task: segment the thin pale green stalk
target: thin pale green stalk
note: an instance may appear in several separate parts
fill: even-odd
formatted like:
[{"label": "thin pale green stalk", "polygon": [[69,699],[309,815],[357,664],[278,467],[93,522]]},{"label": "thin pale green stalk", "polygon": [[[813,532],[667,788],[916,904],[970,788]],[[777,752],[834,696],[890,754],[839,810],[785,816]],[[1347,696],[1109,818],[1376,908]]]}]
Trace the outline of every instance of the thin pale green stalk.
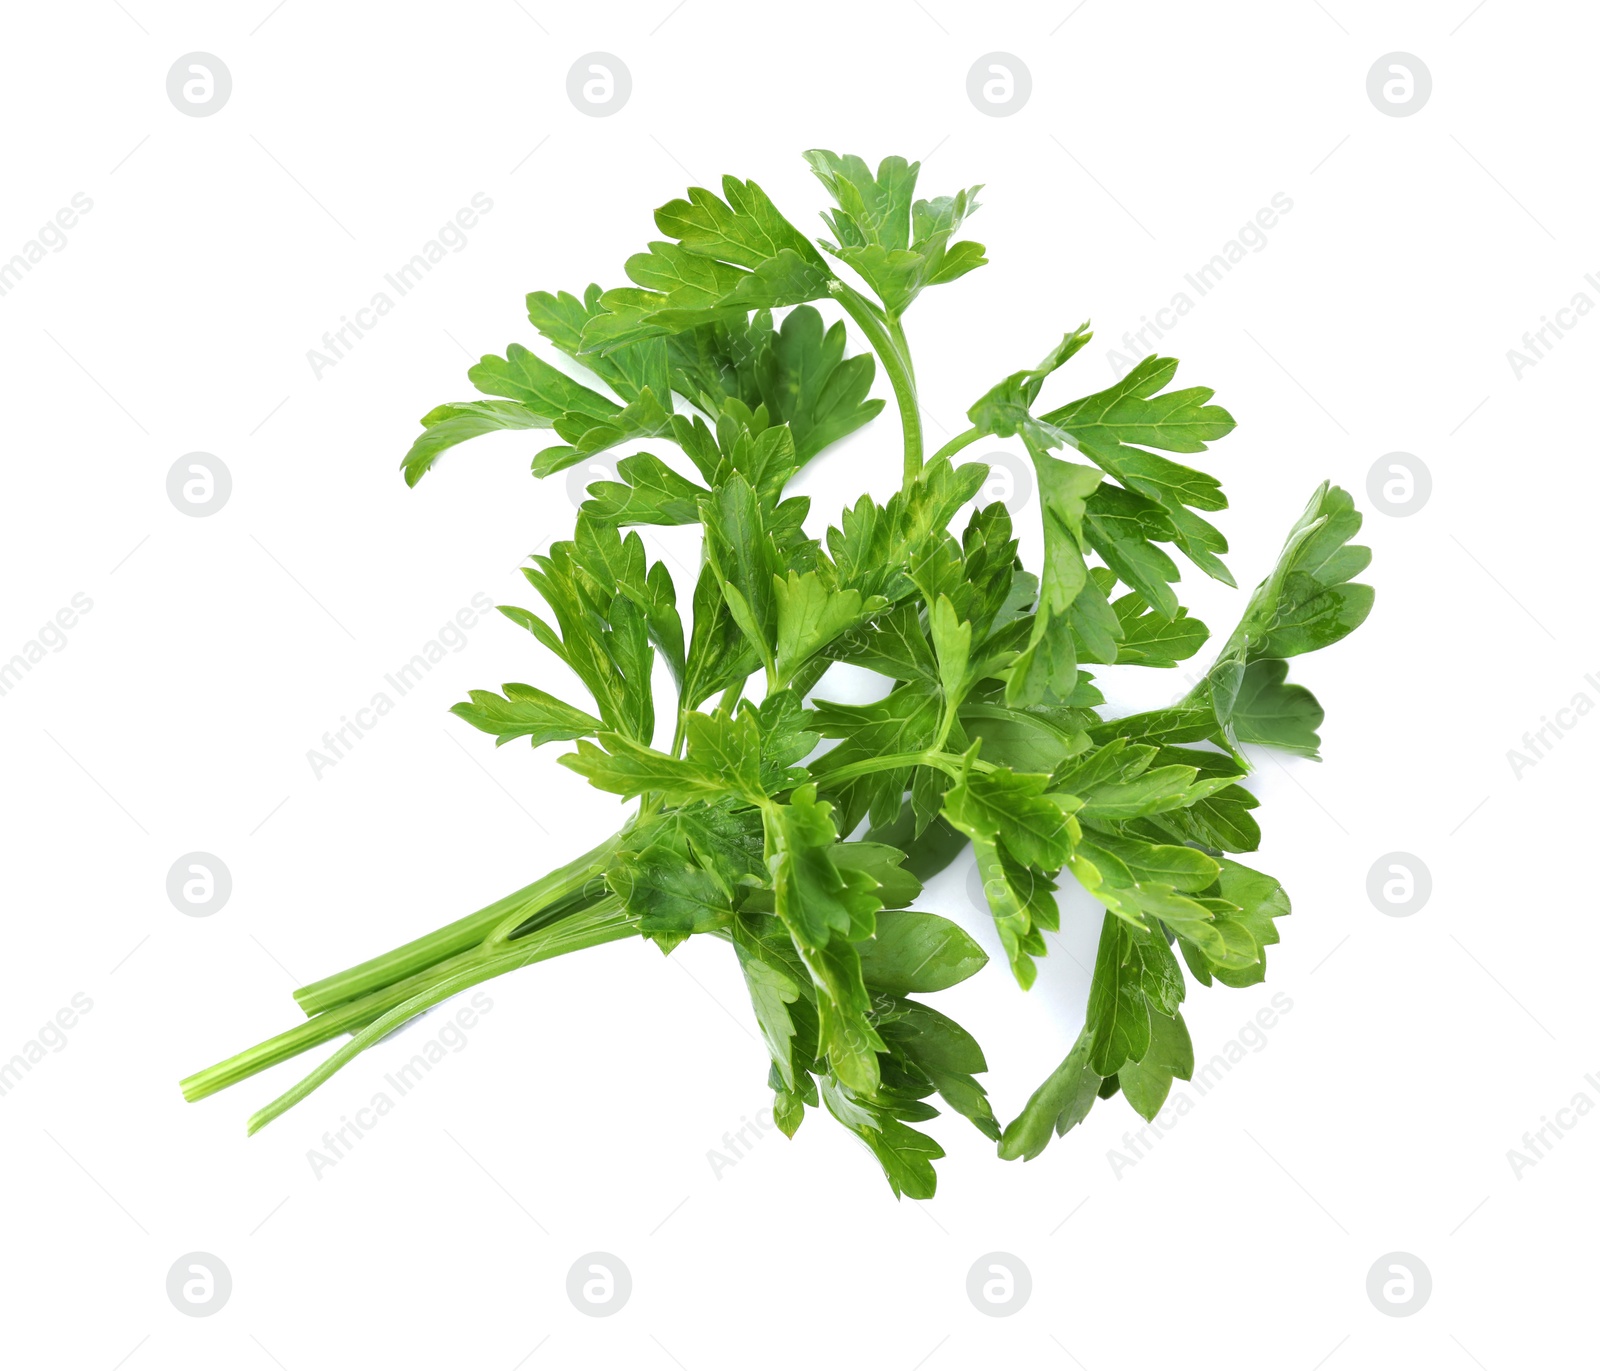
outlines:
[{"label": "thin pale green stalk", "polygon": [[[960,756],[935,749],[923,751],[882,755],[828,771],[818,778],[831,788],[848,780],[881,771],[921,765],[935,766],[953,776],[958,776],[966,759]],[[974,771],[984,772],[996,770],[995,764],[974,757],[969,764]]]},{"label": "thin pale green stalk", "polygon": [[[917,401],[915,385],[907,354],[902,351],[904,336],[896,320],[887,322],[881,312],[864,297],[843,282],[837,282],[831,288],[834,297],[862,330],[889,378],[895,394],[903,431],[903,488],[909,488],[918,478],[922,465],[922,443],[920,413]],[[900,344],[890,331],[891,326],[900,339]]]},{"label": "thin pale green stalk", "polygon": [[[422,968],[411,975],[320,1012],[307,1021],[185,1078],[179,1085],[190,1102],[205,1098],[343,1034],[356,1032],[432,986],[442,977],[450,976],[490,955],[481,941],[470,948]],[[525,937],[541,936],[541,942],[524,944],[520,938],[499,944],[499,951],[506,952],[521,946],[546,947],[559,931],[564,933],[569,925],[565,922]],[[570,927],[583,927],[579,920],[591,914],[587,908],[569,912]]]},{"label": "thin pale green stalk", "polygon": [[365,1026],[326,1060],[287,1091],[251,1116],[247,1131],[252,1134],[308,1096],[363,1051],[418,1014],[465,989],[534,962],[634,935],[637,931],[637,920],[625,914],[619,902],[613,898],[596,905],[586,918],[569,925],[563,924],[507,947],[506,951],[479,957],[444,976]]},{"label": "thin pale green stalk", "polygon": [[936,461],[942,458],[948,458],[979,440],[985,435],[982,429],[974,427],[952,438],[937,450],[929,460]]},{"label": "thin pale green stalk", "polygon": [[474,949],[422,970],[405,979],[325,1011],[303,1023],[185,1078],[180,1084],[186,1099],[191,1102],[208,1096],[345,1033],[356,1032],[397,1005],[409,999],[455,965],[463,965],[475,955]]},{"label": "thin pale green stalk", "polygon": [[575,860],[494,903],[451,924],[351,968],[294,991],[295,999],[308,1016],[365,996],[473,948],[511,917],[515,928],[541,909],[563,901],[578,891],[605,865],[621,838],[620,832]]},{"label": "thin pale green stalk", "polygon": [[907,338],[899,315],[885,312],[886,330],[905,367],[908,376],[915,386],[915,372]]}]

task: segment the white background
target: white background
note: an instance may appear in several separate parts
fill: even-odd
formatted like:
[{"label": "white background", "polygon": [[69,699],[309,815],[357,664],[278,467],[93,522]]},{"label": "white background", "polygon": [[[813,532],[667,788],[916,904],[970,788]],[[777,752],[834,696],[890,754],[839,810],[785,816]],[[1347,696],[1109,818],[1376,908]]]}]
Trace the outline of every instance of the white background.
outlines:
[{"label": "white background", "polygon": [[[1518,1368],[1586,1348],[1599,1123],[1584,1118],[1519,1177],[1506,1154],[1580,1092],[1599,1101],[1590,769],[1600,723],[1585,719],[1518,780],[1506,750],[1593,683],[1594,374],[1600,323],[1585,320],[1518,380],[1505,355],[1600,270],[1592,152],[1597,17],[1576,5],[1358,3],[756,6],[703,0],[594,6],[487,0],[452,7],[128,2],[9,8],[2,258],[82,191],[94,207],[0,302],[8,435],[0,657],[10,658],[80,592],[94,607],[1,701],[8,917],[0,981],[0,1058],[19,1050],[78,993],[94,1006],[0,1103],[6,1234],[0,1274],[8,1362],[49,1367],[628,1366],[970,1365]],[[938,1198],[897,1204],[859,1144],[823,1115],[715,1173],[707,1155],[765,1103],[765,1060],[726,947],[619,944],[490,984],[491,1009],[451,1056],[320,1179],[307,1155],[445,1020],[429,1017],[248,1141],[242,1122],[310,1059],[190,1107],[176,1080],[297,1020],[291,988],[459,916],[597,842],[622,812],[539,751],[499,748],[445,713],[470,688],[528,679],[562,689],[560,667],[494,614],[320,780],[305,755],[475,595],[529,604],[518,561],[571,525],[564,483],[531,480],[527,435],[481,439],[408,492],[395,469],[428,407],[469,396],[468,358],[532,338],[523,293],[621,281],[620,262],[653,236],[650,208],[725,171],[757,178],[801,226],[824,201],[798,154],[809,146],[923,158],[926,194],[986,184],[973,228],[993,264],[920,300],[908,321],[935,443],[979,392],[1089,316],[1101,333],[1047,394],[1059,401],[1110,383],[1108,349],[1281,191],[1294,208],[1163,343],[1240,421],[1201,465],[1226,481],[1231,565],[1252,584],[1319,479],[1332,476],[1368,508],[1366,473],[1387,452],[1415,453],[1433,474],[1432,500],[1409,519],[1368,512],[1378,608],[1356,637],[1293,668],[1325,703],[1324,764],[1261,759],[1262,864],[1295,899],[1264,987],[1192,991],[1186,1013],[1203,1060],[1281,992],[1293,1009],[1134,1166],[1113,1165],[1137,1117],[1116,1099],[1032,1164],[1002,1164],[964,1120],[945,1118]],[[1012,1117],[1076,1031],[1097,919],[1075,896],[1038,988],[1023,997],[997,962],[939,1001],[985,1043],[998,1113]],[[319,380],[305,355],[479,191],[494,202],[466,242]],[[864,487],[886,496],[899,469],[893,410],[805,478],[819,528]],[[634,1294],[613,1318],[585,1318],[564,1291],[572,1261],[598,1249],[628,1265]],[[186,918],[166,898],[168,867],[195,849],[225,861],[234,892],[218,915]],[[1027,1265],[1034,1293],[1015,1318],[986,1318],[964,1295],[973,1261],[998,1250]],[[197,1250],[228,1265],[234,1293],[214,1317],[184,1318],[165,1295],[168,1267]],[[1433,1296],[1414,1318],[1386,1318],[1366,1296],[1368,1268],[1398,1250],[1432,1271]],[[166,96],[168,67],[195,50],[227,63],[234,90],[218,114],[186,118]],[[222,458],[234,488],[219,514],[187,518],[166,497],[168,468],[194,450]],[[1412,117],[1386,117],[1366,95],[1368,68],[1399,49],[1432,70],[1432,99]],[[621,112],[594,119],[567,99],[568,67],[595,50],[622,58],[634,87]],[[1368,868],[1398,850],[1432,871],[1432,899],[1411,918],[1386,917],[1366,896]],[[1032,96],[1012,117],[988,117],[965,93],[971,64],[998,50],[1031,70]],[[995,944],[967,897],[963,866],[924,898]],[[1184,600],[1224,633],[1243,596],[1189,578]],[[1139,704],[1182,693],[1176,674],[1146,673]]]}]

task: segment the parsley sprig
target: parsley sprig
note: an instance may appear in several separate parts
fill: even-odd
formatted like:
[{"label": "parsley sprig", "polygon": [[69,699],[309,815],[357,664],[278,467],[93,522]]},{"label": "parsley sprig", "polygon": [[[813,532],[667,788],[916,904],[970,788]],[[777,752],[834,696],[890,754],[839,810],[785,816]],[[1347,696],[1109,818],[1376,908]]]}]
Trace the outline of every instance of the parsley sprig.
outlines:
[{"label": "parsley sprig", "polygon": [[[519,682],[472,692],[453,712],[498,742],[573,743],[560,761],[595,787],[638,804],[620,831],[573,861],[477,913],[295,993],[307,1021],[182,1083],[196,1100],[321,1043],[349,1036],[317,1069],[250,1118],[258,1130],[400,1024],[461,990],[530,963],[641,935],[668,954],[696,934],[730,944],[768,1053],[776,1122],[792,1136],[809,1109],[824,1108],[872,1149],[896,1194],[932,1196],[940,1144],[914,1126],[936,1116],[935,1095],[1013,1157],[1031,1158],[1118,1090],[1148,1119],[1194,1063],[1181,1009],[1188,983],[1256,984],[1290,903],[1278,881],[1233,859],[1259,846],[1245,743],[1317,756],[1321,706],[1287,676],[1287,658],[1337,642],[1361,623],[1373,603],[1351,497],[1324,483],[1198,685],[1172,707],[1108,718],[1092,667],[1170,667],[1197,656],[1212,634],[1178,602],[1178,555],[1231,587],[1224,535],[1205,517],[1227,507],[1219,481],[1164,454],[1199,454],[1235,426],[1207,388],[1172,389],[1177,362],[1150,356],[1108,389],[1042,410],[1043,389],[1092,336],[1086,323],[974,400],[965,431],[926,457],[903,315],[923,290],[955,281],[985,262],[982,245],[958,237],[979,189],[915,200],[919,166],[811,151],[806,158],[831,198],[826,238],[812,243],[753,182],[730,177],[655,211],[661,238],[625,264],[626,286],[527,296],[529,321],[549,346],[587,369],[588,385],[516,342],[467,372],[482,398],[431,409],[402,466],[412,486],[453,446],[496,429],[550,430],[532,465],[542,478],[615,448],[635,449],[589,489],[572,534],[523,568],[544,609],[500,608],[571,672],[567,696]],[[966,929],[914,906],[925,881],[971,845],[1010,972],[1026,990],[1060,918],[1055,891],[1070,876],[1104,908],[1085,1025],[1058,1068],[1003,1129],[979,1080],[987,1062],[971,1034],[921,999],[976,974],[988,958]],[[881,365],[902,420],[903,484],[882,505],[864,495],[819,539],[808,534],[809,499],[785,494],[796,472],[881,411],[870,390]],[[955,456],[984,437],[1019,439],[1036,473],[1046,551],[1038,573],[1022,566],[1008,509],[992,502],[952,529],[987,473]],[[704,553],[693,585],[678,585],[633,529],[698,524]],[[824,678],[840,662],[882,675],[887,693],[869,705],[829,702]],[[651,675],[659,658],[674,683],[672,718],[659,719]],[[849,356],[848,319],[870,348]]]}]

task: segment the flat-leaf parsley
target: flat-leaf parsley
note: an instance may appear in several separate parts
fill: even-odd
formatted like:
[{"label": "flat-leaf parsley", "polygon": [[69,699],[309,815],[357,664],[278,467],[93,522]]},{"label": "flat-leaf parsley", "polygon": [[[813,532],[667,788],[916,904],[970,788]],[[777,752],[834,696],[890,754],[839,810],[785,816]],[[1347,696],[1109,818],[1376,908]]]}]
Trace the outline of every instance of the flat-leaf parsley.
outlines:
[{"label": "flat-leaf parsley", "polygon": [[[966,430],[926,458],[903,315],[919,294],[984,265],[984,248],[960,235],[980,188],[914,200],[919,165],[813,151],[806,158],[832,199],[826,239],[808,240],[752,180],[695,189],[655,211],[661,238],[626,263],[626,286],[527,296],[530,321],[549,346],[587,370],[587,385],[516,342],[467,372],[482,398],[431,409],[402,466],[412,486],[452,447],[491,430],[548,430],[531,464],[541,478],[622,446],[615,479],[591,483],[573,532],[523,569],[545,608],[500,607],[571,672],[566,699],[526,683],[473,691],[453,712],[498,742],[573,743],[560,761],[599,789],[638,803],[620,832],[475,915],[295,992],[307,1022],[182,1082],[187,1099],[204,1097],[318,1044],[349,1036],[325,1062],[249,1120],[256,1131],[402,1023],[457,992],[515,968],[641,934],[667,954],[693,935],[721,938],[737,961],[766,1050],[777,1125],[792,1136],[809,1108],[823,1107],[871,1148],[896,1194],[932,1196],[940,1144],[914,1126],[935,1117],[934,1094],[1013,1157],[1031,1158],[1117,1090],[1148,1120],[1195,1060],[1181,1011],[1188,983],[1256,984],[1290,903],[1278,881],[1233,859],[1259,845],[1243,744],[1269,745],[1316,758],[1321,706],[1287,676],[1286,658],[1337,642],[1366,618],[1374,592],[1352,580],[1369,562],[1350,495],[1321,485],[1201,682],[1174,706],[1105,718],[1095,672],[1114,665],[1170,668],[1199,654],[1211,632],[1177,601],[1178,556],[1231,587],[1224,536],[1207,518],[1227,505],[1218,480],[1164,454],[1198,454],[1235,427],[1207,388],[1172,389],[1177,362],[1149,356],[1108,389],[1041,409],[1042,390],[1091,337],[1086,323],[975,399]],[[959,924],[913,908],[923,885],[970,843],[1011,974],[1026,989],[1060,919],[1054,891],[1069,876],[1105,908],[1084,1028],[1056,1070],[1003,1129],[980,1082],[986,1058],[971,1034],[921,999],[974,975],[988,958]],[[886,371],[902,424],[903,481],[884,504],[864,495],[818,540],[806,532],[809,499],[784,494],[797,470],[876,417],[875,365]],[[1045,540],[1042,568],[1024,568],[1006,506],[986,503],[953,532],[988,471],[955,455],[985,437],[1018,439],[1035,472]],[[632,527],[699,525],[704,549],[693,584],[679,584]],[[829,702],[823,682],[837,662],[880,674],[885,693],[867,705]],[[658,718],[651,677],[660,660],[677,692],[671,719]],[[827,323],[818,302],[852,322],[871,350],[850,356],[845,319]]]}]

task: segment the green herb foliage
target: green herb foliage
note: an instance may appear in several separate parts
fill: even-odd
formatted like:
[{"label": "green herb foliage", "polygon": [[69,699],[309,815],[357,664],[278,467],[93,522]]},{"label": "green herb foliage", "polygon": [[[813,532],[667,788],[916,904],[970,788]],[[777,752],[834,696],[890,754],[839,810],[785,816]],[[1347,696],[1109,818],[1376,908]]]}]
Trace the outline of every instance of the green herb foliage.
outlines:
[{"label": "green herb foliage", "polygon": [[[1256,984],[1290,903],[1278,881],[1233,859],[1259,845],[1244,744],[1317,756],[1321,706],[1287,676],[1286,658],[1333,644],[1360,624],[1372,605],[1351,497],[1323,484],[1199,684],[1175,706],[1109,718],[1092,667],[1172,668],[1199,655],[1212,634],[1179,603],[1180,558],[1231,587],[1224,535],[1207,519],[1227,506],[1218,480],[1184,463],[1235,427],[1206,387],[1174,388],[1176,361],[1147,357],[1110,388],[1046,409],[1041,395],[1091,336],[1086,323],[974,400],[964,433],[925,456],[903,316],[919,295],[984,265],[983,247],[958,235],[977,206],[977,187],[917,200],[918,165],[812,151],[806,157],[830,198],[828,238],[812,243],[751,180],[693,189],[655,212],[659,239],[625,264],[626,285],[527,296],[529,321],[563,366],[515,342],[467,372],[482,398],[433,408],[402,466],[412,485],[454,446],[492,430],[549,430],[531,465],[544,478],[606,450],[627,448],[613,479],[592,483],[573,530],[524,569],[543,607],[501,610],[571,671],[565,699],[527,683],[473,691],[453,712],[500,743],[571,744],[559,760],[596,788],[638,803],[622,829],[590,852],[482,911],[296,993],[307,1022],[183,1082],[197,1099],[322,1042],[352,1035],[320,1068],[251,1118],[258,1129],[395,1026],[463,988],[533,962],[625,937],[650,940],[665,954],[701,934],[731,945],[767,1055],[776,1122],[790,1136],[819,1107],[866,1143],[897,1195],[932,1196],[941,1146],[920,1128],[944,1103],[1012,1157],[1032,1158],[1116,1090],[1149,1119],[1195,1056],[1181,1011],[1188,983]],[[1104,909],[1084,1028],[1058,1068],[1003,1129],[980,1082],[987,1061],[969,1032],[923,1000],[980,971],[988,959],[969,931],[916,905],[924,881],[971,845],[1009,971],[1026,990],[1060,920],[1056,891],[1072,879]],[[884,503],[863,496],[813,538],[807,498],[785,494],[797,471],[877,416],[884,402],[869,395],[881,365],[901,419],[903,483]],[[1025,569],[1005,506],[970,507],[987,469],[954,458],[982,438],[1018,440],[1034,467],[1044,542],[1043,566]],[[704,555],[691,585],[650,559],[637,527],[699,525]],[[868,705],[830,702],[825,677],[840,662],[882,675],[883,697]],[[657,717],[657,663],[677,695],[670,718]],[[869,347],[850,356],[849,320]]]}]

